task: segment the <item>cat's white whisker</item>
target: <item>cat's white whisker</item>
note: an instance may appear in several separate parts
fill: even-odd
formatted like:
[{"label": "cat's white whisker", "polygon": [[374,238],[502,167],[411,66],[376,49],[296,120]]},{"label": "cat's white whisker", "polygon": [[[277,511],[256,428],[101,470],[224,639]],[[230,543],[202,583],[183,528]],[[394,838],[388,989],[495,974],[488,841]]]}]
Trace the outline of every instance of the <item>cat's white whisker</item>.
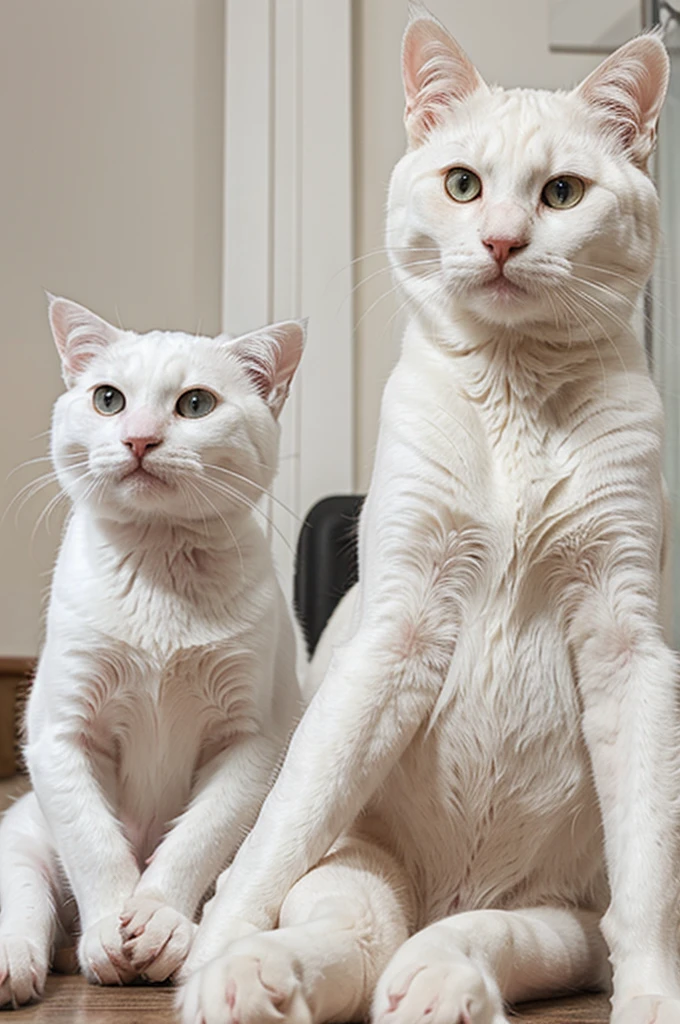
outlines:
[{"label": "cat's white whisker", "polygon": [[205,463],[204,468],[225,474],[246,484],[247,486],[252,487],[262,495],[271,501],[301,524],[302,520],[300,516],[280,499],[272,493],[270,489],[266,488],[254,481],[252,479],[229,468],[210,463]]},{"label": "cat's white whisker", "polygon": [[340,274],[362,262],[379,256],[388,257],[391,252],[403,252],[412,253],[439,252],[438,247],[434,246],[427,247],[419,246],[406,246],[402,247],[384,247],[376,249],[364,254],[359,255],[346,263],[341,269],[334,274],[331,280],[333,280]]},{"label": "cat's white whisker", "polygon": [[45,488],[53,484],[57,481],[57,477],[56,473],[52,471],[39,477],[23,486],[14,496],[7,505],[0,519],[0,525],[2,525],[12,509],[16,506],[15,513],[15,525],[18,525],[18,518],[26,504],[36,496]]},{"label": "cat's white whisker", "polygon": [[[387,273],[391,275],[395,272],[391,265],[386,265],[378,270],[358,280],[352,287],[347,294],[342,300],[336,311],[336,315],[353,296],[364,286],[376,278]],[[406,263],[407,268],[420,267],[434,267],[439,266],[439,260],[435,258],[430,259]]]},{"label": "cat's white whisker", "polygon": [[[571,291],[574,298],[591,307],[590,317],[597,324],[602,336],[613,350],[617,357],[624,374],[628,376],[628,369],[620,351],[604,323],[597,316],[593,309],[600,311],[606,320],[610,320],[626,329],[630,329],[628,325],[612,310],[595,297],[580,289],[572,287]],[[587,312],[582,305],[581,310],[585,313]]]},{"label": "cat's white whisker", "polygon": [[[268,516],[264,509],[249,499],[243,493],[221,481],[216,481],[207,476],[203,476],[201,481],[207,484],[219,492],[241,504],[245,505],[252,511],[256,513],[275,531],[289,551],[293,554],[295,554],[294,550],[287,538],[272,518]],[[266,497],[272,497],[268,493]]]},{"label": "cat's white whisker", "polygon": [[352,335],[355,335],[363,323],[378,306],[384,301],[399,291],[399,285],[395,282],[391,286],[369,305],[369,306],[356,321],[353,327]]},{"label": "cat's white whisker", "polygon": [[52,513],[60,503],[69,501],[63,491],[60,491],[52,497],[38,517],[34,525],[31,533],[29,545],[31,549],[34,544],[37,534],[42,523],[45,522],[48,534],[49,532],[49,521]]},{"label": "cat's white whisker", "polygon": [[51,456],[47,455],[40,456],[30,459],[23,462],[14,467],[7,475],[6,480],[8,480],[18,472],[31,465],[43,462],[51,463]]},{"label": "cat's white whisker", "polygon": [[240,546],[232,527],[222,513],[205,493],[195,479],[187,478],[185,482],[201,499],[206,502],[217,518],[224,526],[233,541],[234,547],[238,555],[242,577],[245,579],[245,566]]},{"label": "cat's white whisker", "polygon": [[574,295],[564,289],[554,295],[554,299],[561,302],[584,332],[591,346],[597,357],[601,369],[602,379],[602,389],[605,400],[608,400],[608,384],[606,368],[597,341],[594,336],[589,327],[587,321],[582,318],[581,313],[587,316],[584,310],[580,308]]}]

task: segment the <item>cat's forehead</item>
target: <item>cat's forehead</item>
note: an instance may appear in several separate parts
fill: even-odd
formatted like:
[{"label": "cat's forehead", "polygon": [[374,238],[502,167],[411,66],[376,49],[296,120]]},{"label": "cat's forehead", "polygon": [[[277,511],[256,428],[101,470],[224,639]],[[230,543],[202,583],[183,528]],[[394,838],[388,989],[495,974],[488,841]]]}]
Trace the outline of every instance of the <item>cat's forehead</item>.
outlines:
[{"label": "cat's forehead", "polygon": [[153,331],[146,334],[125,332],[118,341],[107,347],[88,367],[86,383],[91,384],[100,379],[129,389],[142,390],[149,396],[171,392],[190,384],[209,384],[226,386],[235,384],[240,376],[234,361],[228,354],[224,345],[215,339],[174,332]]},{"label": "cat's forehead", "polygon": [[431,138],[413,155],[425,166],[434,162],[443,167],[458,161],[485,175],[525,181],[535,176],[569,171],[587,176],[599,161],[596,127],[584,112],[583,105],[570,94],[540,90],[495,88],[491,90],[479,90],[456,107],[447,123],[432,133]]}]

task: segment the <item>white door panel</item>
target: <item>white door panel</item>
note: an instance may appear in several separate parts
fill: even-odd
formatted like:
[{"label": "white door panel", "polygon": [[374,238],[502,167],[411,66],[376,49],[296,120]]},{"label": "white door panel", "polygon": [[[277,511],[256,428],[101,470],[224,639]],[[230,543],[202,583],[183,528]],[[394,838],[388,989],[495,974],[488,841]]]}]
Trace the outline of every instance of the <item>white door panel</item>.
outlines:
[{"label": "white door panel", "polygon": [[294,549],[302,516],[320,496],[353,488],[353,385],[351,282],[351,32],[349,0],[228,0],[226,11],[226,91],[223,328],[234,335],[273,320],[309,316],[307,348],[282,420],[281,467],[267,511],[272,520],[271,539],[282,579],[289,593],[292,581]]}]

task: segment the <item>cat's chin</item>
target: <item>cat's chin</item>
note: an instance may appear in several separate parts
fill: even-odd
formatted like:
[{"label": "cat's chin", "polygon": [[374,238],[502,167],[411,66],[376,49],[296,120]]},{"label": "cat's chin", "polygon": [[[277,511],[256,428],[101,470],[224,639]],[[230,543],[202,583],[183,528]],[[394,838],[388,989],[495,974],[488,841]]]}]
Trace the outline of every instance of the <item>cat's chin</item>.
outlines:
[{"label": "cat's chin", "polygon": [[504,278],[499,278],[466,293],[461,303],[474,318],[492,326],[505,327],[520,327],[525,324],[529,325],[545,319],[544,304],[542,300],[532,295],[524,288]]},{"label": "cat's chin", "polygon": [[[77,486],[70,494],[75,503],[84,502],[94,514],[122,522],[130,522],[141,519],[174,518],[174,505],[183,503],[176,484],[171,480],[139,467],[120,475],[102,479],[101,485],[90,489]],[[180,514],[184,511],[183,507],[177,510]]]},{"label": "cat's chin", "polygon": [[150,490],[155,492],[161,490],[167,490],[171,485],[166,479],[140,465],[125,473],[121,478],[121,483],[138,491],[146,492]]},{"label": "cat's chin", "polygon": [[516,300],[526,300],[528,293],[526,288],[519,284],[511,280],[503,274],[499,274],[491,279],[481,283],[478,287],[480,293],[498,302],[508,302]]}]

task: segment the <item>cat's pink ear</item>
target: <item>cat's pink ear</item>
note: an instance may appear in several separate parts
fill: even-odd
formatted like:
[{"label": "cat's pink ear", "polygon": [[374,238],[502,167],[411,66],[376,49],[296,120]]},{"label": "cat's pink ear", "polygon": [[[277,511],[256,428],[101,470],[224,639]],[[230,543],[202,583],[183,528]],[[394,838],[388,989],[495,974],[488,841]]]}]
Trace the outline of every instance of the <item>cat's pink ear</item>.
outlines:
[{"label": "cat's pink ear", "polygon": [[410,145],[417,146],[423,142],[429,132],[449,117],[456,102],[464,99],[478,89],[487,87],[471,61],[439,21],[421,3],[411,3],[409,8],[410,20],[405,33],[402,46],[402,71],[406,103],[404,118]]},{"label": "cat's pink ear", "polygon": [[229,351],[237,357],[260,395],[269,407],[274,417],[278,418],[289,392],[293,377],[301,357],[305,341],[307,320],[281,322],[236,339],[229,343]]},{"label": "cat's pink ear", "polygon": [[68,299],[53,296],[48,293],[49,311],[49,319],[54,340],[62,362],[62,374],[67,386],[71,387],[90,360],[121,335],[120,331],[84,307]]},{"label": "cat's pink ear", "polygon": [[657,123],[668,85],[670,66],[667,51],[657,35],[649,34],[634,39],[619,48],[605,60],[578,86],[576,93],[588,103],[601,117],[604,129],[609,135],[613,136],[634,162],[644,168],[655,144]]}]

